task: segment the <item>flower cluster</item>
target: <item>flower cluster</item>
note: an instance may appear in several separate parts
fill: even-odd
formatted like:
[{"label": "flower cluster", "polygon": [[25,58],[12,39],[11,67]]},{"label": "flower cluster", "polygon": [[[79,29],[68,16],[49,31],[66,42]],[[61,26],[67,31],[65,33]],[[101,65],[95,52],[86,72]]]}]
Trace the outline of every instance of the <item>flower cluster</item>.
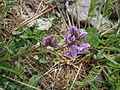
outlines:
[{"label": "flower cluster", "polygon": [[80,32],[75,26],[71,26],[67,34],[66,36],[65,34],[65,36],[67,43],[72,43],[70,42],[76,41],[85,40],[86,38],[87,32]]},{"label": "flower cluster", "polygon": [[79,45],[81,44],[70,45],[72,46],[68,48],[68,51],[67,55],[72,57],[75,58],[76,58],[79,53],[83,53],[89,50],[86,48],[91,46],[87,43],[86,44],[83,44]]},{"label": "flower cluster", "polygon": [[89,50],[86,48],[91,46],[87,43],[85,44],[79,44],[78,41],[81,41],[86,39],[87,32],[79,31],[75,26],[71,26],[69,30],[68,31],[67,35],[65,35],[66,43],[68,43],[64,46],[68,47],[68,51],[67,55],[72,57],[75,58],[76,58],[79,53],[83,53]]},{"label": "flower cluster", "polygon": [[46,37],[43,39],[43,43],[47,46],[47,49],[58,48],[60,47],[59,43],[58,45],[56,44],[58,40],[59,39],[55,39],[57,38],[53,35],[52,36]]},{"label": "flower cluster", "polygon": [[[79,53],[83,53],[87,51],[89,50],[87,48],[91,46],[87,43],[86,44],[82,44],[78,43],[78,41],[82,41],[86,39],[87,32],[85,32],[78,30],[75,26],[71,26],[66,35],[64,35],[66,42],[64,46],[65,48],[66,46],[68,50],[67,55],[71,57],[76,58]],[[60,48],[61,45],[56,43],[58,42],[58,40],[53,34],[52,36],[46,37],[43,39],[43,43],[48,47],[46,48],[51,50],[53,48]]]}]

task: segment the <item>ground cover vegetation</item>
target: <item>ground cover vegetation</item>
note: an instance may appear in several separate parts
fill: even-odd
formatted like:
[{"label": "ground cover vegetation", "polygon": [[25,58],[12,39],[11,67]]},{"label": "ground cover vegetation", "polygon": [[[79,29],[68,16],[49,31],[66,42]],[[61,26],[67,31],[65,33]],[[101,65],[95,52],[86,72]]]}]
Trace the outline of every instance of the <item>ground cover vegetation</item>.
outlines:
[{"label": "ground cover vegetation", "polygon": [[[90,6],[87,19],[83,21],[79,20],[78,10],[76,8],[76,13],[77,19],[69,13],[65,7],[65,3],[69,1],[69,6],[78,1],[76,0],[62,0],[60,1],[54,0],[0,0],[0,89],[3,90],[120,90],[120,0],[91,0]],[[102,20],[106,19],[108,23],[106,25],[110,27],[103,27],[106,23],[102,24],[102,21],[98,19],[95,23],[99,23],[99,27],[94,27],[93,23],[91,23],[92,19],[96,17],[100,18],[102,13]],[[95,9],[99,13],[93,13]]]}]

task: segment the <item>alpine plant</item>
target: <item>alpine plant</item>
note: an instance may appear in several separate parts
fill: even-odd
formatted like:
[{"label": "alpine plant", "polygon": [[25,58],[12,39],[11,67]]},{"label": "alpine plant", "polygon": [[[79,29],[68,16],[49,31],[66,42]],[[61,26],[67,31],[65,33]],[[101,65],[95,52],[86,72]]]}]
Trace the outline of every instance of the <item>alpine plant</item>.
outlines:
[{"label": "alpine plant", "polygon": [[[71,57],[76,58],[78,54],[82,53],[86,53],[85,52],[89,50],[86,48],[90,47],[90,44],[88,43],[84,44],[80,44],[79,41],[83,41],[86,40],[87,32],[80,31],[80,30],[76,28],[78,27],[73,26],[72,25],[65,36],[64,34],[65,41],[65,45],[63,46],[67,48],[67,55]],[[57,39],[56,38],[56,37],[52,35],[53,36],[46,37],[43,39],[43,43],[47,46],[47,49],[58,48],[59,48],[63,45],[60,44],[56,44],[56,42],[60,41]]]}]

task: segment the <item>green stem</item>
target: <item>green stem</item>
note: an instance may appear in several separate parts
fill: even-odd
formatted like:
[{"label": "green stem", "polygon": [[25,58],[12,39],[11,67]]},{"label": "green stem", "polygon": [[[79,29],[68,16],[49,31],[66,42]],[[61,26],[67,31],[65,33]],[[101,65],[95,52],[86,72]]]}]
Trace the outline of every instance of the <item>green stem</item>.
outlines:
[{"label": "green stem", "polygon": [[[19,53],[15,55],[5,58],[0,58],[0,61],[6,60],[20,56],[33,55],[47,53],[54,52],[60,50],[64,48],[63,46],[60,48],[55,49],[53,50],[41,52],[35,52],[31,53],[30,51],[36,50],[37,49],[41,47],[39,45],[38,47],[34,47],[30,48],[25,51]],[[28,52],[30,53],[27,53]]]},{"label": "green stem", "polygon": [[15,55],[4,58],[0,58],[0,62],[1,61],[13,58],[20,56],[23,56],[28,52],[38,49],[40,46],[36,47],[32,47],[26,50]]}]

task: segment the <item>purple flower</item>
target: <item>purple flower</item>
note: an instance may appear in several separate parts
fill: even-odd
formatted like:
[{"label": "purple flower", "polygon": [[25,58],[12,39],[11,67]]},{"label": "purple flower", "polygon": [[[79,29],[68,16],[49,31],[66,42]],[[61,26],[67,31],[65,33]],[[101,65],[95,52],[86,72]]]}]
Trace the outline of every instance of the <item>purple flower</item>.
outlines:
[{"label": "purple flower", "polygon": [[46,37],[43,39],[43,43],[48,47],[46,48],[51,50],[54,46],[54,48],[60,48],[61,45],[59,43],[58,45],[56,44],[58,40],[58,38],[57,40],[53,34],[52,36]]},{"label": "purple flower", "polygon": [[80,45],[81,44],[77,45],[72,45],[71,47],[77,50],[78,53],[83,52],[84,52],[84,48],[85,50],[88,46],[89,47],[91,46],[87,43],[88,44],[84,44]]},{"label": "purple flower", "polygon": [[67,35],[64,36],[66,40],[67,43],[63,46],[68,48],[68,52],[67,55],[72,57],[75,58],[77,57],[77,54],[86,52],[87,51],[89,50],[87,48],[91,46],[87,43],[85,44],[79,44],[78,41],[85,40],[86,38],[87,32],[83,32],[78,30],[77,27],[73,26],[72,25],[68,31]]},{"label": "purple flower", "polygon": [[75,44],[77,45],[71,45],[73,46],[69,47],[68,52],[68,56],[70,56],[74,58],[78,57],[77,56],[77,54],[86,52],[87,51],[89,50],[87,48],[91,46],[87,43],[85,44],[81,44],[83,45],[77,44],[79,45]]},{"label": "purple flower", "polygon": [[76,39],[74,35],[71,37],[71,41],[75,41]]},{"label": "purple flower", "polygon": [[64,36],[66,40],[67,43],[70,43],[76,41],[85,40],[86,38],[87,32],[80,32],[75,26],[71,26],[69,30],[68,31],[67,35]]},{"label": "purple flower", "polygon": [[83,44],[80,46],[86,48],[91,46],[90,45],[89,43],[88,43],[84,44]]},{"label": "purple flower", "polygon": [[87,32],[81,32],[81,36],[80,34],[81,38],[81,40],[85,40],[86,38]]},{"label": "purple flower", "polygon": [[68,32],[68,34],[74,35],[80,32],[79,31],[77,28],[78,27],[72,26],[71,26]]},{"label": "purple flower", "polygon": [[60,43],[56,45],[55,48],[59,48],[63,45]]},{"label": "purple flower", "polygon": [[67,43],[68,43],[72,42],[69,40],[69,36],[68,35],[64,35],[65,38]]},{"label": "purple flower", "polygon": [[[69,29],[67,34],[65,35],[64,36],[66,40],[66,41],[65,45],[62,46],[68,49],[67,55],[71,57],[76,58],[78,54],[83,53],[89,50],[87,48],[91,46],[87,43],[85,44],[81,44],[77,41],[85,40],[86,38],[87,32],[82,32],[75,27],[76,26],[71,26],[70,29]],[[56,38],[53,34],[52,36],[46,37],[43,39],[43,43],[47,46],[47,49],[52,50],[54,50],[54,48],[59,48],[63,45],[60,43],[58,45],[58,39],[56,39]]]},{"label": "purple flower", "polygon": [[79,46],[79,52],[85,52],[89,50],[86,48],[90,47],[90,44],[86,43],[87,44],[83,44]]},{"label": "purple flower", "polygon": [[69,49],[68,50],[68,51],[67,55],[71,57],[76,58],[78,53],[77,53],[76,49],[71,49],[73,50]]},{"label": "purple flower", "polygon": [[71,26],[69,30],[68,31],[67,35],[64,36],[66,40],[67,43],[72,43],[70,42],[76,41],[79,35],[79,31],[75,26]]},{"label": "purple flower", "polygon": [[47,46],[54,46],[55,44],[58,40],[54,38],[56,37],[54,36],[48,36],[50,37],[46,37],[43,39],[43,43]]}]

